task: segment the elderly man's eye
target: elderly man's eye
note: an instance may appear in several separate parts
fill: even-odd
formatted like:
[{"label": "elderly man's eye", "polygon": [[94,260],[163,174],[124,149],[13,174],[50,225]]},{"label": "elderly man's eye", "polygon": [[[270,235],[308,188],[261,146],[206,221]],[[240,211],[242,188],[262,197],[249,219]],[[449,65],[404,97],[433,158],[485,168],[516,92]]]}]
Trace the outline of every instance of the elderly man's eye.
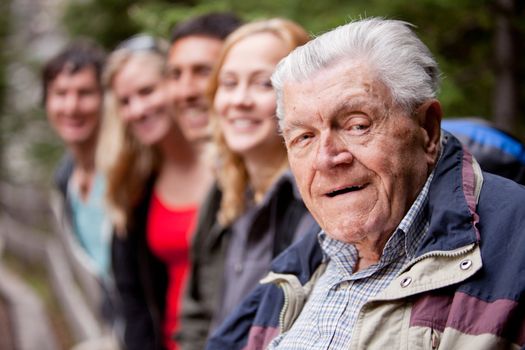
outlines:
[{"label": "elderly man's eye", "polygon": [[368,126],[363,124],[360,124],[352,126],[352,129],[358,131],[366,130],[368,127]]},{"label": "elderly man's eye", "polygon": [[370,127],[370,122],[367,118],[363,118],[359,117],[357,118],[352,118],[347,125],[347,130],[354,133],[360,134],[366,132]]},{"label": "elderly man's eye", "polygon": [[313,135],[309,133],[304,133],[292,139],[291,145],[297,146],[301,147],[307,145],[310,140],[312,139]]}]

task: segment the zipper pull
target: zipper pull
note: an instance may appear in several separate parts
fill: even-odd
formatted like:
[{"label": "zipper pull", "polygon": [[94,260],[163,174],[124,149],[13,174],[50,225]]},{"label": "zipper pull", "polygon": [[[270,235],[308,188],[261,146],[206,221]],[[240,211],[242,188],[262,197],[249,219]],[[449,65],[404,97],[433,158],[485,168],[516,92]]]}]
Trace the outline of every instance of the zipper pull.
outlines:
[{"label": "zipper pull", "polygon": [[438,332],[433,329],[432,328],[431,339],[431,347],[433,350],[438,349],[440,342],[440,336]]}]

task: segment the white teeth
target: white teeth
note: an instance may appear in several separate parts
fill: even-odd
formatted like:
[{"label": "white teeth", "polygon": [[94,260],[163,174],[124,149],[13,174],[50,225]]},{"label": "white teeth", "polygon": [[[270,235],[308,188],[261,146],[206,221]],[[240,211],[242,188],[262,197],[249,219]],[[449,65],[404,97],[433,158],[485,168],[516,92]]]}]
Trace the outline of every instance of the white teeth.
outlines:
[{"label": "white teeth", "polygon": [[255,124],[255,122],[251,120],[247,119],[236,119],[232,120],[232,125],[236,127],[243,128],[249,127]]},{"label": "white teeth", "polygon": [[194,108],[190,108],[186,109],[185,114],[184,112],[185,117],[192,119],[195,118],[203,118],[203,115],[206,115],[206,110],[202,108],[192,107]]}]

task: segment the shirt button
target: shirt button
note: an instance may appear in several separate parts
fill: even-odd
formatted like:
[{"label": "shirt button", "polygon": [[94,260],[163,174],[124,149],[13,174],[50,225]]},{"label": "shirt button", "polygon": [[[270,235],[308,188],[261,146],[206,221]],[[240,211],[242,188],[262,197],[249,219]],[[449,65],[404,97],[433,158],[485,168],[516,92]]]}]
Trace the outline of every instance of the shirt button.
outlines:
[{"label": "shirt button", "polygon": [[472,265],[472,261],[470,259],[466,259],[460,262],[460,269],[465,270],[469,269]]},{"label": "shirt button", "polygon": [[401,287],[403,288],[407,287],[411,284],[412,280],[412,278],[410,277],[407,277],[403,278],[400,282]]},{"label": "shirt button", "polygon": [[348,281],[344,281],[340,283],[339,288],[340,289],[346,289],[348,288],[350,283]]}]

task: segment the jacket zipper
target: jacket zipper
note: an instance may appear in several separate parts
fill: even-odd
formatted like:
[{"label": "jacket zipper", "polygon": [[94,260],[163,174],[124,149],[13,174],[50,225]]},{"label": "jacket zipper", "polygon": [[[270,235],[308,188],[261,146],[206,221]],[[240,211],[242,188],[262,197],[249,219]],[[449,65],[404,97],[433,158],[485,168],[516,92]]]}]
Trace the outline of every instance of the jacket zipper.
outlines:
[{"label": "jacket zipper", "polygon": [[279,316],[279,326],[280,334],[284,333],[284,329],[285,327],[284,322],[285,315],[289,306],[289,299],[290,289],[288,285],[288,282],[284,281],[278,283],[278,286],[283,290],[284,300],[283,306],[281,309]]},{"label": "jacket zipper", "polygon": [[463,255],[468,252],[474,249],[477,244],[473,243],[468,246],[460,250],[454,251],[432,251],[424,254],[411,260],[408,265],[403,268],[396,276],[399,276],[406,271],[411,267],[417,263],[425,259],[432,257],[455,257]]}]

